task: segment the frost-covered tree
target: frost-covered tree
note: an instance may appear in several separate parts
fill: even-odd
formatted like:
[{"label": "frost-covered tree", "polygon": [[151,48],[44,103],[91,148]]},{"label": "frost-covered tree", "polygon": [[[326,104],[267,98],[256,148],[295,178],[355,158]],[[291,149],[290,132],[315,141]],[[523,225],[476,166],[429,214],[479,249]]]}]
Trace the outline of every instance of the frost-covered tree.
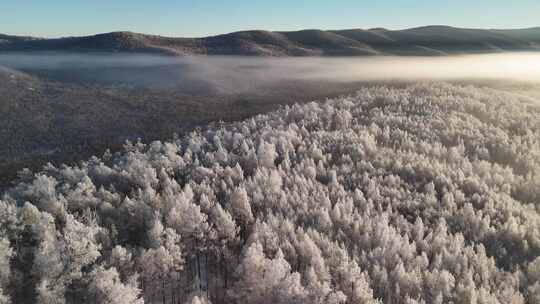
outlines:
[{"label": "frost-covered tree", "polygon": [[266,257],[261,244],[254,243],[246,250],[245,254],[236,274],[238,280],[230,294],[231,298],[235,299],[235,303],[302,303],[306,300],[307,294],[300,281],[300,274],[291,272],[291,267],[284,258],[282,252],[278,251],[276,257],[272,259]]},{"label": "frost-covered tree", "polygon": [[10,278],[11,269],[10,268],[10,260],[13,254],[13,250],[11,249],[10,244],[8,240],[4,238],[0,238],[0,303],[7,304],[11,303],[10,299],[8,286]]},{"label": "frost-covered tree", "polygon": [[100,267],[95,270],[93,282],[91,286],[91,293],[93,293],[93,299],[95,303],[106,304],[141,304],[145,302],[141,297],[141,290],[137,288],[135,281],[122,282],[118,273],[115,268],[111,268],[107,269]]}]

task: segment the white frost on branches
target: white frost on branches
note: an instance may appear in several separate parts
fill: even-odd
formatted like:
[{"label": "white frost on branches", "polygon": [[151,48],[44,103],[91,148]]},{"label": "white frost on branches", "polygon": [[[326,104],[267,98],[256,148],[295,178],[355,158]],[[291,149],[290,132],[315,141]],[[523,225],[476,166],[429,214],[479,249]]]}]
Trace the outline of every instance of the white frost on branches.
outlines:
[{"label": "white frost on branches", "polygon": [[486,89],[431,83],[398,88],[381,87],[364,88],[353,96],[288,107],[239,122],[197,130],[173,142],[128,143],[124,151],[103,159],[95,157],[76,166],[46,167],[32,178],[27,175],[4,194],[0,202],[0,303],[48,302],[147,303],[164,302],[187,303],[490,303],[540,303],[540,108],[517,96]]}]

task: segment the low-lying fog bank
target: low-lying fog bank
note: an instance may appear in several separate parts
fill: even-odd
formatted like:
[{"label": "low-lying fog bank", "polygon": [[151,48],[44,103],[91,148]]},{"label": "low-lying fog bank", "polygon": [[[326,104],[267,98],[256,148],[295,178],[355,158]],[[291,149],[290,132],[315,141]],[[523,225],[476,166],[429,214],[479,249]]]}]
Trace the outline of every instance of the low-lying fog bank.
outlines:
[{"label": "low-lying fog bank", "polygon": [[84,55],[69,53],[19,53],[17,54],[0,54],[0,65],[63,81],[108,84],[122,84],[138,86],[165,87],[183,86],[192,89],[197,86],[202,92],[235,93],[248,91],[288,80],[308,80],[346,82],[356,81],[419,80],[492,79],[504,79],[520,81],[540,81],[540,53],[507,53],[484,55],[472,55],[441,57],[373,57],[351,58],[271,58],[249,57],[172,57],[130,54],[100,54]]}]

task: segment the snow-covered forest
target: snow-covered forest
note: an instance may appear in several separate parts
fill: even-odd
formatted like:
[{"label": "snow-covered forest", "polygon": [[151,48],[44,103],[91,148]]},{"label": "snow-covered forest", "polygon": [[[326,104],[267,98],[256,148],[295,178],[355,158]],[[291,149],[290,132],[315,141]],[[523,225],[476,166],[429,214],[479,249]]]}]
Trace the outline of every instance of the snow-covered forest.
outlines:
[{"label": "snow-covered forest", "polygon": [[0,197],[0,303],[223,303],[262,304],[287,303],[354,304],[371,303],[540,304],[540,108],[523,97],[494,90],[427,82],[402,88],[375,87],[362,89],[354,96],[288,107],[236,123],[212,125],[168,142],[127,143],[123,152],[92,158],[76,166],[47,166],[40,172],[21,171],[18,181]]}]

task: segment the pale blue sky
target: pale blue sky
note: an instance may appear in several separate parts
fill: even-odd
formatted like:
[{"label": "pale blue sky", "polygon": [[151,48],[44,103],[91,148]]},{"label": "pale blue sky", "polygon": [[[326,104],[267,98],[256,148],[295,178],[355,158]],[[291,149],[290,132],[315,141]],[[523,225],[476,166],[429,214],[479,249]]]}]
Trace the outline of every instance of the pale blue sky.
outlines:
[{"label": "pale blue sky", "polygon": [[457,0],[447,1],[425,0],[285,0],[263,1],[238,0],[220,1],[190,0],[32,0],[0,0],[0,33],[33,35],[51,37],[88,34],[124,30],[173,36],[195,37],[249,29],[292,30],[311,28],[332,29],[382,27],[397,29],[425,25],[440,24],[464,27],[489,28],[516,28],[540,26],[540,0]]}]

